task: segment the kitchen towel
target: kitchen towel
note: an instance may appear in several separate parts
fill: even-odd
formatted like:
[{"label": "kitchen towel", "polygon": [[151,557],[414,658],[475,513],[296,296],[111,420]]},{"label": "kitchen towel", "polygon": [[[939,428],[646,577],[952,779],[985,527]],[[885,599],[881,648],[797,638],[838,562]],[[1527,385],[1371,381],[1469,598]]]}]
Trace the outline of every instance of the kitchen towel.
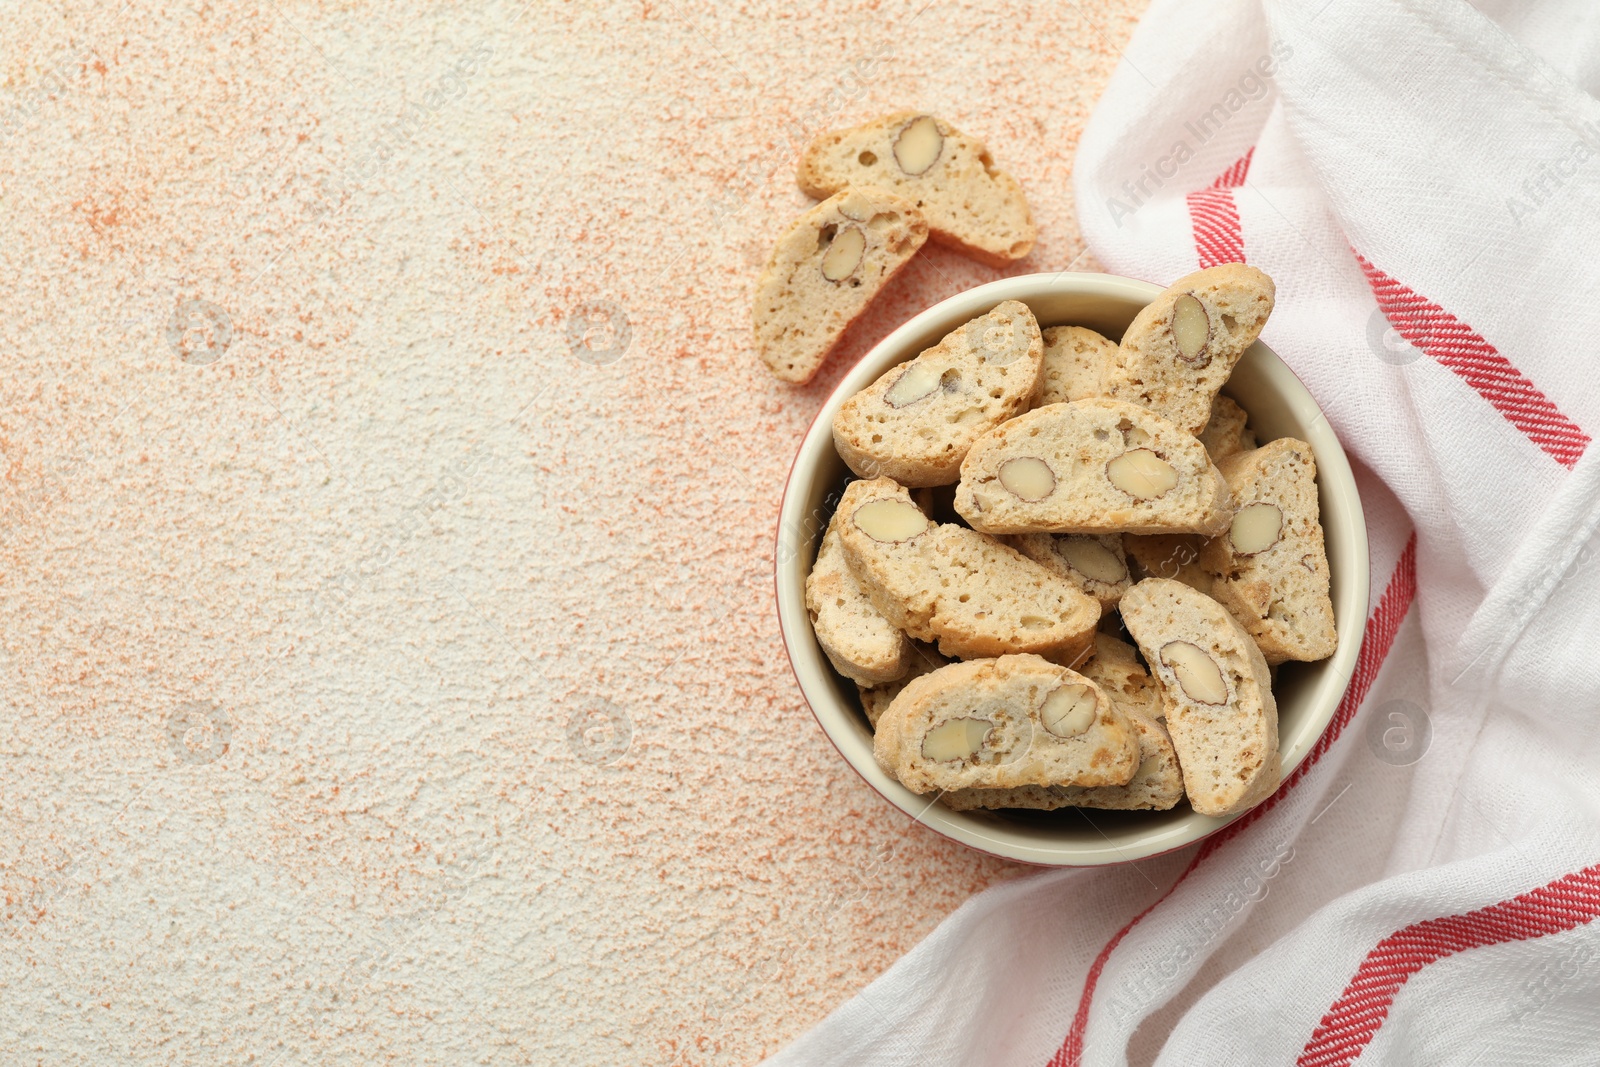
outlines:
[{"label": "kitchen towel", "polygon": [[1316,395],[1356,467],[1372,541],[1371,608],[1352,685],[1322,743],[1270,801],[1186,853],[1132,866],[1032,875],[975,896],[894,967],[771,1062],[778,1065],[1063,1064],[1595,1064],[1600,1024],[1600,606],[1600,470],[1592,440],[1600,420],[1600,9],[1586,0],[1215,0],[1155,0],[1142,20],[1080,144],[1074,179],[1083,233],[1107,270],[1163,283],[1218,262],[1248,261],[1276,279],[1278,306],[1263,336]]}]

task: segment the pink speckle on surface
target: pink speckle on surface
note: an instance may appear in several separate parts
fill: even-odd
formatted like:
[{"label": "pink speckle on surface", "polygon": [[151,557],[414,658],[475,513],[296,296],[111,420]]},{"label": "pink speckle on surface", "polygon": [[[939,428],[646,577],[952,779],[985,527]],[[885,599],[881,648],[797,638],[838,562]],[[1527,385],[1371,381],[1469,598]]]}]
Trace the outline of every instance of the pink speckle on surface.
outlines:
[{"label": "pink speckle on surface", "polygon": [[[778,499],[799,438],[847,365],[916,310],[999,275],[1091,266],[1075,226],[1069,171],[1080,129],[1143,5],[1136,0],[1027,5],[521,4],[56,5],[19,0],[0,59],[0,192],[4,377],[0,382],[0,695],[1,1044],[7,1062],[303,1065],[328,1063],[745,1064],[777,1049],[868,983],[974,892],[1020,871],[914,827],[846,768],[811,718],[785,661],[771,591]],[[981,138],[1026,187],[1041,233],[1032,257],[1002,273],[930,245],[890,287],[814,382],[798,390],[768,378],[749,346],[749,296],[777,231],[809,202],[792,183],[794,152],[809,134],[905,105],[932,110]]]}]

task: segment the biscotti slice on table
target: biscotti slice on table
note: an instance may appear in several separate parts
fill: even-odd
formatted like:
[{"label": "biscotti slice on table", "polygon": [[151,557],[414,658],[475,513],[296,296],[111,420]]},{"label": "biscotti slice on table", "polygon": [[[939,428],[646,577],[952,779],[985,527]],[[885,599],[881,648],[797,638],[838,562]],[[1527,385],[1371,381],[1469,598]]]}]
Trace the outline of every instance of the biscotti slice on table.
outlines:
[{"label": "biscotti slice on table", "polygon": [[1115,360],[1118,348],[1116,343],[1090,329],[1074,326],[1059,326],[1043,329],[1044,356],[1039,385],[1034,402],[1035,407],[1101,396],[1103,370]]},{"label": "biscotti slice on table", "polygon": [[964,789],[945,793],[940,800],[954,810],[1017,808],[1052,810],[1070,806],[1120,810],[1168,810],[1183,798],[1182,773],[1170,738],[1156,716],[1160,709],[1159,691],[1134,655],[1133,648],[1105,634],[1096,636],[1096,653],[1079,672],[1106,693],[1113,705],[1124,713],[1136,732],[1140,761],[1134,775],[1125,785],[1083,786],[1023,786],[1010,789]]},{"label": "biscotti slice on table", "polygon": [[1276,704],[1270,686],[1269,668],[1254,641],[1226,609],[1211,598],[1177,581],[1155,578],[1139,582],[1124,595],[1119,608],[1125,625],[1140,647],[1162,694],[1166,725],[1181,765],[1186,793],[1194,810],[1206,816],[1229,816],[1249,809],[1272,793],[1280,781]]},{"label": "biscotti slice on table", "polygon": [[1067,581],[1010,548],[962,526],[933,524],[912,501],[907,490],[888,479],[851,482],[840,501],[840,538],[848,565],[877,608],[891,623],[918,640],[935,642],[944,655],[968,658],[1029,651],[1068,664],[1089,649],[1101,609],[1098,602]]},{"label": "biscotti slice on table", "polygon": [[906,674],[899,679],[870,686],[857,685],[862,706],[870,724],[875,727],[883,713],[910,682],[917,678],[947,665],[952,661],[939,653],[936,647],[923,642],[912,642],[912,651],[909,660],[910,667]]},{"label": "biscotti slice on table", "polygon": [[838,534],[837,512],[826,530],[805,587],[806,605],[818,642],[837,672],[864,686],[901,679],[911,667],[911,639],[888,621],[873,605],[845,561]]},{"label": "biscotti slice on table", "polygon": [[1245,350],[1255,342],[1273,307],[1276,292],[1272,280],[1260,270],[1240,264],[1224,264],[1181,278],[1140,311],[1122,338],[1117,356],[1106,371],[1104,395],[1145,406],[1193,434],[1200,434],[1210,418],[1212,401]]},{"label": "biscotti slice on table", "polygon": [[1194,535],[1147,535],[1125,534],[1122,539],[1124,550],[1136,580],[1151,577],[1167,578],[1179,581],[1209,595],[1213,577],[1199,564],[1199,557],[1207,539]]},{"label": "biscotti slice on table", "polygon": [[757,352],[774,375],[782,380],[799,384],[810,380],[848,326],[863,313],[872,299],[926,242],[928,231],[924,218],[913,204],[878,189],[853,187],[811,208],[780,238],[757,285],[752,312]]},{"label": "biscotti slice on table", "polygon": [[907,111],[890,114],[855,127],[819,135],[803,152],[797,169],[797,183],[806,194],[822,198],[857,184],[881,187],[914,202],[926,214],[934,240],[992,266],[1002,266],[1029,254],[1037,233],[1021,187],[1013,176],[997,169],[985,145],[934,116]]},{"label": "biscotti slice on table", "polygon": [[1220,464],[1223,459],[1231,455],[1258,447],[1255,435],[1247,427],[1248,415],[1234,400],[1219,393],[1214,399],[1209,420],[1199,436],[1214,464]]},{"label": "biscotti slice on table", "polygon": [[1005,541],[1026,556],[1072,582],[1079,588],[1099,600],[1104,610],[1113,607],[1132,582],[1121,539],[1117,535],[1041,534],[1016,534]]},{"label": "biscotti slice on table", "polygon": [[1137,770],[1139,749],[1134,728],[1100,688],[1076,672],[1033,655],[1012,655],[953,664],[916,679],[902,691],[878,722],[873,751],[880,765],[913,792],[1062,784],[1091,786],[1125,784]]},{"label": "biscotti slice on table", "polygon": [[866,478],[885,476],[912,488],[955,483],[968,448],[984,433],[1030,407],[1042,359],[1043,345],[1036,321],[1025,303],[1006,300],[984,315],[965,323],[910,361],[890,369],[875,382],[847,400],[834,417],[833,434],[837,452],[856,474]]},{"label": "biscotti slice on table", "polygon": [[1320,525],[1315,456],[1308,442],[1283,437],[1254,450],[1229,456],[1220,464],[1237,509],[1228,532],[1208,542],[1200,555],[1200,563],[1213,577],[1211,593],[1250,633],[1270,665],[1288,660],[1315,661],[1333,654],[1337,641],[1323,529]]},{"label": "biscotti slice on table", "polygon": [[974,443],[962,465],[955,508],[975,529],[994,534],[1040,532],[1103,534],[1126,532],[1217,534],[1232,518],[1227,487],[1196,437],[1137,405],[1112,400],[1088,399],[1034,409],[998,427]]}]

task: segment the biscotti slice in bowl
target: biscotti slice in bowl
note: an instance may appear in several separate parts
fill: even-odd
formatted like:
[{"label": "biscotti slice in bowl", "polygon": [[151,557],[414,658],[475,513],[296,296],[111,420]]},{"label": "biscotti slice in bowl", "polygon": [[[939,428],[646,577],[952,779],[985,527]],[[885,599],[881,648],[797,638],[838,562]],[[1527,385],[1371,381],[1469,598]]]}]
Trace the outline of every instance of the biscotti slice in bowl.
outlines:
[{"label": "biscotti slice in bowl", "polygon": [[816,560],[806,582],[806,604],[819,644],[836,670],[857,683],[868,686],[900,679],[911,667],[912,646],[908,636],[888,621],[873,605],[845,561],[838,533],[837,512],[824,534]]},{"label": "biscotti slice in bowl", "polygon": [[1113,607],[1132,582],[1121,538],[1115,535],[1045,534],[1018,534],[1004,540],[1024,555],[1070,581],[1101,603],[1103,610]]},{"label": "biscotti slice in bowl", "polygon": [[1183,798],[1182,772],[1170,738],[1157,717],[1161,709],[1158,689],[1135,657],[1131,647],[1105,634],[1096,636],[1096,653],[1079,672],[1098,686],[1127,717],[1137,736],[1140,761],[1132,778],[1125,785],[1083,786],[1023,786],[1012,789],[965,789],[945,793],[940,800],[953,810],[1021,808],[1052,811],[1063,807],[1085,807],[1116,810],[1169,810]]},{"label": "biscotti slice in bowl", "polygon": [[1025,303],[1007,301],[947,334],[936,346],[893,368],[842,404],[832,423],[837,452],[855,473],[865,478],[885,476],[912,488],[955,483],[968,450],[980,436],[1031,406],[1042,359],[1043,345],[1037,322]]},{"label": "biscotti slice in bowl", "polygon": [[1029,652],[1069,664],[1089,649],[1101,610],[1098,602],[1067,581],[1008,547],[962,526],[933,524],[912,501],[907,489],[883,478],[849,484],[838,507],[840,540],[849,566],[880,612],[894,625],[918,640],[934,642],[946,656],[970,658]]},{"label": "biscotti slice in bowl", "polygon": [[797,183],[806,194],[824,198],[851,186],[868,185],[883,188],[914,202],[926,214],[934,240],[990,265],[1003,266],[1029,254],[1037,234],[1022,188],[1014,177],[996,168],[986,145],[933,116],[907,111],[890,114],[855,127],[822,134],[805,147],[797,168]]},{"label": "biscotti slice in bowl", "polygon": [[1167,578],[1179,581],[1209,595],[1213,577],[1199,564],[1199,557],[1207,539],[1194,535],[1145,535],[1127,534],[1122,537],[1123,547],[1135,580],[1151,577]]},{"label": "biscotti slice in bowl", "polygon": [[1145,406],[1193,434],[1200,434],[1210,418],[1212,402],[1245,350],[1255,342],[1273,307],[1276,293],[1272,279],[1259,270],[1242,264],[1225,264],[1200,271],[1179,279],[1139,313],[1124,334],[1118,352],[1105,377],[1105,395]]},{"label": "biscotti slice in bowl", "polygon": [[1138,770],[1139,748],[1134,727],[1101,689],[1080,674],[1033,655],[1012,655],[953,664],[916,679],[901,692],[877,723],[873,753],[881,766],[914,792],[1035,785],[1121,785]]},{"label": "biscotti slice in bowl", "polygon": [[1255,642],[1226,609],[1205,594],[1173,580],[1153,578],[1139,582],[1123,596],[1119,609],[1125,626],[1138,644],[1161,691],[1166,725],[1182,768],[1185,791],[1195,812],[1210,816],[1228,816],[1247,810],[1274,792],[1280,779],[1276,705],[1271,689],[1269,668]]},{"label": "biscotti slice in bowl", "polygon": [[1328,565],[1319,510],[1315,456],[1308,442],[1282,437],[1254,450],[1225,457],[1220,468],[1233,494],[1236,511],[1228,532],[1208,542],[1200,555],[1200,565],[1213,576],[1211,594],[1249,631],[1270,665],[1288,660],[1315,661],[1333,654],[1337,644]]},{"label": "biscotti slice in bowl", "polygon": [[1034,402],[1035,407],[1102,396],[1102,376],[1115,359],[1118,351],[1117,343],[1090,329],[1076,326],[1059,326],[1043,329],[1044,355],[1039,385]]},{"label": "biscotti slice in bowl", "polygon": [[1235,401],[1223,394],[1218,394],[1213,400],[1210,418],[1199,437],[1215,465],[1220,464],[1225,457],[1258,447],[1254,433],[1247,428],[1248,414]]},{"label": "biscotti slice in bowl", "polygon": [[1196,437],[1137,405],[1106,399],[1088,399],[1035,409],[997,427],[974,443],[962,465],[955,508],[974,529],[995,534],[1042,532],[1104,534],[1127,532],[1217,534],[1232,519],[1227,487]]},{"label": "biscotti slice in bowl", "polygon": [[870,686],[857,685],[863,710],[870,725],[875,727],[883,713],[906,686],[915,679],[947,665],[953,661],[940,654],[936,647],[927,643],[914,641],[909,659],[909,671],[899,679]]},{"label": "biscotti slice in bowl", "polygon": [[879,189],[862,187],[843,191],[806,211],[778,241],[755,291],[752,312],[756,349],[766,366],[781,380],[801,384],[811,379],[844,332],[865,310],[873,298],[927,241],[927,221],[913,204]]}]

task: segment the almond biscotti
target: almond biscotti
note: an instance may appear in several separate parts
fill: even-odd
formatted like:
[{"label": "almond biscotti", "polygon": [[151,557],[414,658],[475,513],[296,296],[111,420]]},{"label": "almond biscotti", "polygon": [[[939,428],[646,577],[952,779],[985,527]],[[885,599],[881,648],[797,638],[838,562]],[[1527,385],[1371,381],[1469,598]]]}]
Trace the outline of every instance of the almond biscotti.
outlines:
[{"label": "almond biscotti", "polygon": [[1140,760],[1136,730],[1100,688],[1082,675],[1033,655],[1010,655],[947,666],[911,681],[880,718],[874,737],[874,755],[881,766],[914,792],[1035,785],[1123,785],[1135,774]]},{"label": "almond biscotti", "polygon": [[1031,651],[1069,664],[1090,646],[1100,614],[1100,603],[1067,581],[1008,547],[962,526],[933,524],[912,501],[907,490],[886,478],[850,483],[838,507],[840,540],[849,566],[875,606],[894,625],[918,640],[936,642],[943,655],[967,658]]},{"label": "almond biscotti", "polygon": [[1248,415],[1234,400],[1219,393],[1213,401],[1209,421],[1199,436],[1213,463],[1219,465],[1226,457],[1258,447],[1255,435],[1247,427]]},{"label": "almond biscotti", "polygon": [[893,368],[844,403],[833,420],[833,436],[838,453],[855,473],[865,478],[885,476],[912,488],[955,483],[968,448],[983,434],[1028,408],[1034,396],[1044,345],[1036,321],[1026,304],[1006,300],[989,312],[959,327],[914,359]]},{"label": "almond biscotti", "polygon": [[1179,279],[1139,313],[1122,338],[1117,357],[1105,373],[1105,395],[1145,406],[1191,433],[1200,434],[1210,418],[1212,402],[1243,353],[1256,340],[1273,308],[1276,290],[1269,276],[1252,267],[1235,263],[1209,268]]},{"label": "almond biscotti", "polygon": [[1179,581],[1209,595],[1211,590],[1212,576],[1199,564],[1199,555],[1207,539],[1193,535],[1144,535],[1126,534],[1121,540],[1136,580],[1151,577],[1167,578]]},{"label": "almond biscotti", "polygon": [[1137,736],[1140,762],[1133,776],[1125,785],[1083,786],[1024,786],[1011,789],[963,789],[945,793],[940,800],[953,810],[1016,808],[1051,810],[1071,806],[1118,810],[1169,810],[1183,798],[1182,772],[1169,735],[1157,719],[1160,709],[1159,691],[1134,655],[1132,647],[1104,634],[1096,636],[1096,652],[1080,672],[1107,694],[1114,705],[1126,715]]},{"label": "almond biscotti", "polygon": [[857,686],[864,712],[870,724],[875,727],[883,713],[904,688],[913,680],[949,664],[951,660],[942,655],[935,646],[922,642],[912,642],[912,650],[909,659],[910,667],[906,674],[899,679],[870,686]]},{"label": "almond biscotti", "polygon": [[1114,535],[1044,534],[1019,534],[1005,540],[1025,556],[1072,582],[1086,593],[1100,601],[1103,609],[1112,609],[1132,582],[1121,539]]},{"label": "almond biscotti", "polygon": [[837,512],[824,534],[816,560],[805,584],[806,604],[819,645],[839,673],[864,686],[900,679],[910,669],[911,641],[902,631],[892,625],[874,606],[847,566],[839,540]]},{"label": "almond biscotti", "polygon": [[797,171],[797,184],[810,196],[825,197],[852,186],[877,186],[914,202],[926,215],[935,240],[992,266],[1003,266],[1027,255],[1034,245],[1036,230],[1021,187],[1014,177],[996,168],[986,146],[934,116],[907,111],[890,114],[855,127],[821,135],[804,149]]},{"label": "almond biscotti", "polygon": [[1044,354],[1035,407],[1101,396],[1103,374],[1116,358],[1118,345],[1095,331],[1079,326],[1058,326],[1043,329]]},{"label": "almond biscotti", "polygon": [[928,238],[928,225],[914,204],[879,189],[861,186],[843,191],[810,209],[780,238],[755,291],[752,313],[757,353],[776,378],[800,384],[809,381],[849,325],[864,312],[871,300],[910,259]]},{"label": "almond biscotti", "polygon": [[1231,489],[1237,510],[1227,533],[1208,542],[1200,555],[1200,565],[1213,576],[1211,594],[1249,631],[1270,665],[1289,660],[1316,661],[1331,655],[1337,644],[1329,572],[1320,517],[1314,453],[1307,442],[1283,437],[1257,449],[1225,458],[1220,467]]},{"label": "almond biscotti", "polygon": [[1003,424],[976,441],[963,461],[955,508],[975,529],[994,534],[1040,532],[1103,534],[1127,532],[1216,534],[1225,529],[1232,516],[1227,487],[1198,440],[1190,433],[1131,403],[1104,399],[1090,399],[1038,408]]},{"label": "almond biscotti", "polygon": [[1185,790],[1196,813],[1224,817],[1245,811],[1270,795],[1280,780],[1276,704],[1271,690],[1269,669],[1256,643],[1225,608],[1200,592],[1173,580],[1153,578],[1139,582],[1123,596],[1119,607],[1125,625],[1138,644],[1162,693],[1166,725],[1182,768]]}]

